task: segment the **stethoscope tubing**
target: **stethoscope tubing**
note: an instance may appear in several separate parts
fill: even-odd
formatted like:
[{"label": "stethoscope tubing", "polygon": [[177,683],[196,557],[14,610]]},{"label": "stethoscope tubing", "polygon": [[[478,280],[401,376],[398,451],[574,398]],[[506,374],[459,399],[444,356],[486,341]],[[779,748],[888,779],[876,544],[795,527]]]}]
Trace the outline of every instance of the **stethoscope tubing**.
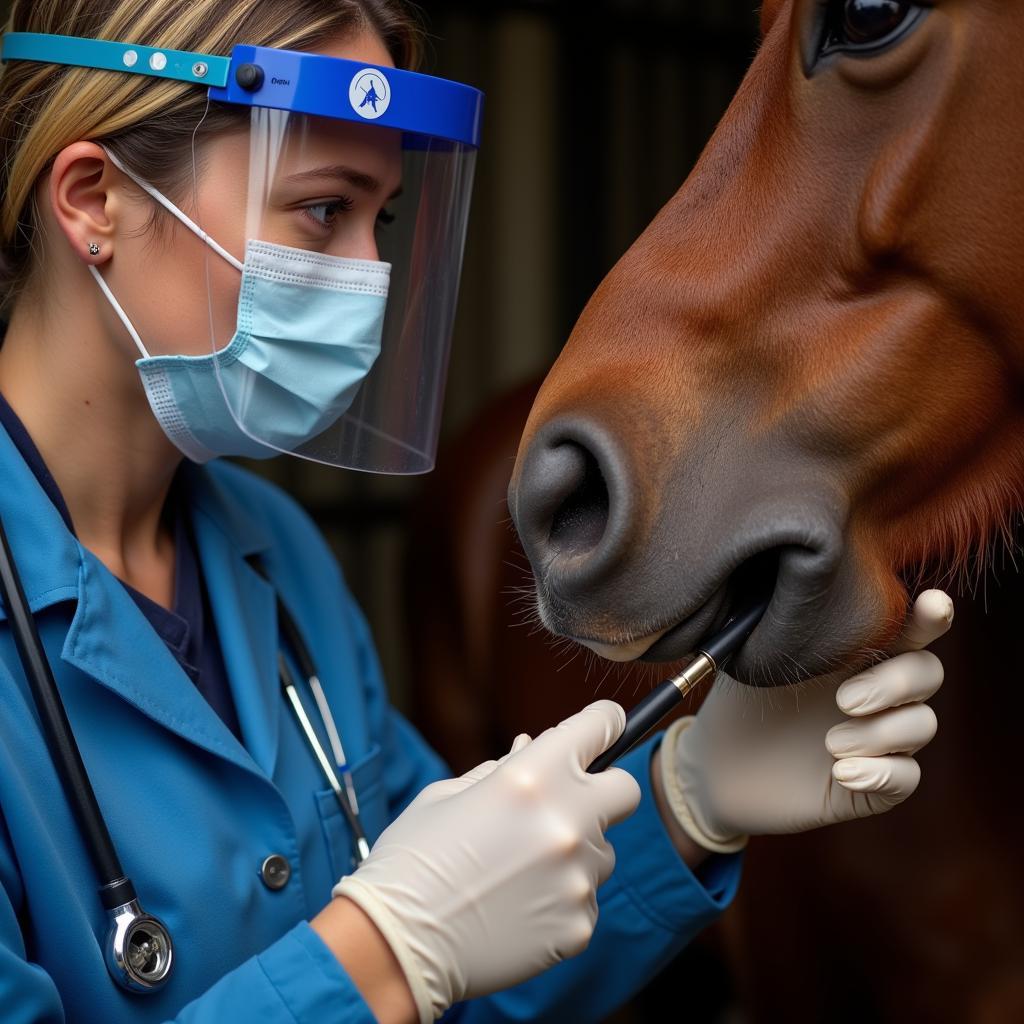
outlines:
[{"label": "stethoscope tubing", "polygon": [[15,643],[36,708],[49,752],[99,882],[98,895],[108,919],[108,931],[102,946],[105,964],[114,982],[127,991],[142,994],[158,991],[167,982],[174,960],[173,941],[165,924],[142,908],[133,884],[125,873],[101,811],[55,681],[21,582],[3,524],[0,518],[0,596],[6,608]]},{"label": "stethoscope tubing", "polygon": [[100,882],[99,891],[107,910],[135,898],[134,890],[124,873],[120,860],[102,814],[41,641],[16,568],[3,523],[0,517],[0,596],[6,608],[16,647],[23,665],[52,758]]},{"label": "stethoscope tubing", "polygon": [[[316,704],[334,756],[336,766],[342,777],[340,781],[318,738],[302,702],[286,659],[280,651],[278,660],[279,676],[282,689],[334,795],[339,803],[353,836],[353,859],[356,866],[362,863],[369,854],[369,843],[361,821],[354,781],[336,724],[325,695],[314,660],[299,627],[283,599],[278,594],[276,602],[278,626],[295,658],[301,673],[305,677]],[[253,567],[269,583],[269,577],[261,563]]]},{"label": "stethoscope tubing", "polygon": [[[354,784],[346,767],[340,762],[339,766],[346,778],[346,785],[344,790],[314,729],[300,697],[291,671],[283,654],[279,652],[279,674],[283,692],[292,707],[298,722],[338,802],[353,835],[354,844],[353,857],[357,865],[366,859],[369,854],[369,844],[359,816]],[[329,710],[324,714],[326,704],[317,703],[326,728],[329,720],[333,727],[333,720]],[[318,677],[310,676],[310,682]]]}]

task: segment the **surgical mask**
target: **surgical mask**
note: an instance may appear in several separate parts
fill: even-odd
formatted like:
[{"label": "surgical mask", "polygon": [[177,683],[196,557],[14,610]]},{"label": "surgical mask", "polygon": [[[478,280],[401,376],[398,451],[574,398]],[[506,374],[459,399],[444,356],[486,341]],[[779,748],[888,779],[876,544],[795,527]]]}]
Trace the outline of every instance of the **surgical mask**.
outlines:
[{"label": "surgical mask", "polygon": [[[227,346],[203,356],[150,356],[139,334],[96,267],[89,269],[144,357],[136,362],[152,411],[170,441],[190,459],[200,463],[225,455],[265,458],[297,449],[343,417],[380,353],[391,266],[385,262],[340,258],[262,241],[249,241],[243,264],[212,239],[164,195],[125,169],[112,154],[107,154],[121,170],[242,274],[236,330]],[[240,421],[259,424],[260,441],[246,431]]]}]

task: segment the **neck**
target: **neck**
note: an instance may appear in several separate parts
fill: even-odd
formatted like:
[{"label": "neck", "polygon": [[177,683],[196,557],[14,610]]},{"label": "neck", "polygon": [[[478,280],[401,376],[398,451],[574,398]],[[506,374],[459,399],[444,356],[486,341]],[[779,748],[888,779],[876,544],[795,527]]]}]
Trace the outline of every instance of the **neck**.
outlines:
[{"label": "neck", "polygon": [[126,344],[103,335],[101,317],[81,315],[83,311],[50,303],[43,307],[21,303],[16,307],[0,351],[0,390],[32,437],[64,497],[79,540],[116,575],[166,605],[174,583],[161,570],[173,564],[173,544],[162,523],[162,511],[181,456],[164,435],[151,412]]}]

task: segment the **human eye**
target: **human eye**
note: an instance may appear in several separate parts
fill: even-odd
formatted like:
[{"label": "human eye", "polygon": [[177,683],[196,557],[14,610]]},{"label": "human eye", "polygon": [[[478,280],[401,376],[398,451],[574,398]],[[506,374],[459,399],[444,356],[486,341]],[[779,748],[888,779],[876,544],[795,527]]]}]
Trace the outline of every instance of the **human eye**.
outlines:
[{"label": "human eye", "polygon": [[302,214],[326,230],[333,227],[339,214],[351,211],[355,203],[348,197],[342,196],[335,199],[322,201],[301,208]]}]

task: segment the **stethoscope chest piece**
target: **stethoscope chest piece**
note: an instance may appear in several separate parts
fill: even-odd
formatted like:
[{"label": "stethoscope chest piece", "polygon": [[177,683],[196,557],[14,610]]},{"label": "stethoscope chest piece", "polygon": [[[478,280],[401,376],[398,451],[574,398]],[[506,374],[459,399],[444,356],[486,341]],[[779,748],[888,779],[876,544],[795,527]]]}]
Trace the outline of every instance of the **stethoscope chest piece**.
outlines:
[{"label": "stethoscope chest piece", "polygon": [[111,923],[106,945],[106,963],[111,976],[122,987],[133,992],[150,992],[162,987],[170,974],[173,960],[173,945],[168,931],[161,921],[143,911],[136,899],[109,910]]}]

